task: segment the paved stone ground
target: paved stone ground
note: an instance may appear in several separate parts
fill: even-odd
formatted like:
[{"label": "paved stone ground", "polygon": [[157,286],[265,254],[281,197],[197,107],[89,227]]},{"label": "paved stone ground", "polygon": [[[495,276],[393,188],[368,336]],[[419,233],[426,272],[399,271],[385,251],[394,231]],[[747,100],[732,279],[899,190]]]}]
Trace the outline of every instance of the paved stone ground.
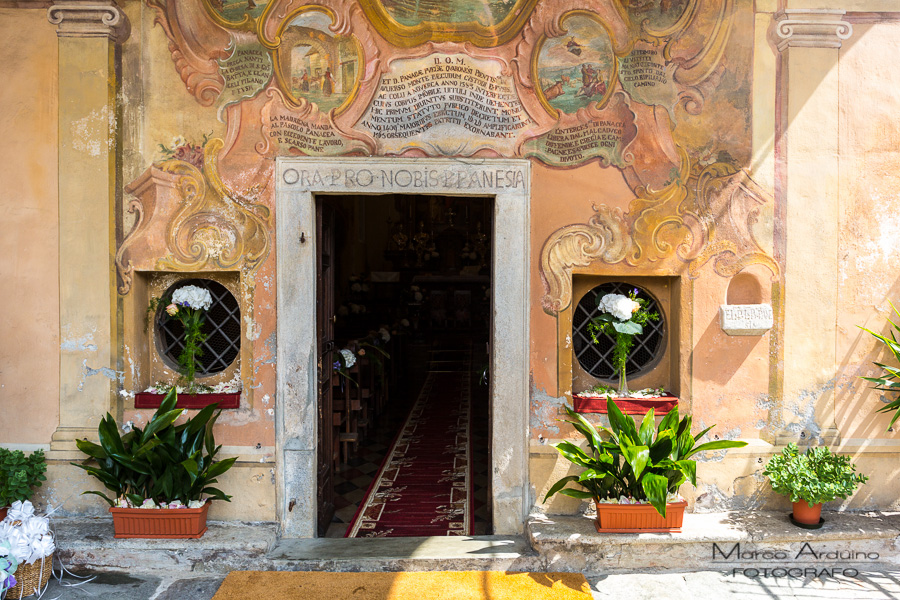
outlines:
[{"label": "paved stone ground", "polygon": [[[703,598],[717,599],[772,600],[814,599],[821,600],[892,600],[900,598],[900,570],[879,572],[862,572],[856,577],[844,577],[817,579],[807,579],[784,577],[751,577],[709,571],[675,574],[643,573],[618,574],[589,578],[595,600],[621,599],[636,600],[653,600]],[[152,575],[110,572],[99,572],[91,582],[75,587],[66,586],[79,581],[73,577],[65,576],[61,585],[54,580],[42,596],[45,600],[210,600],[218,588],[224,576],[220,575],[175,579],[167,579]]]}]

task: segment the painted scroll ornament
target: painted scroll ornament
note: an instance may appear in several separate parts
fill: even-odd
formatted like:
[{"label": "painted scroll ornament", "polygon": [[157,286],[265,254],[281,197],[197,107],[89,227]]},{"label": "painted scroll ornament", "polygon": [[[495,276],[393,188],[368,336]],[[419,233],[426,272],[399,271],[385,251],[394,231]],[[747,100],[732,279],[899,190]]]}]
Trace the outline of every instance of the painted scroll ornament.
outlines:
[{"label": "painted scroll ornament", "polygon": [[270,209],[227,188],[218,173],[217,156],[223,146],[222,140],[213,137],[206,145],[202,171],[189,162],[173,159],[154,164],[139,178],[126,187],[126,192],[136,195],[128,209],[137,215],[135,225],[120,245],[115,259],[121,282],[118,293],[125,295],[130,291],[134,271],[149,270],[194,271],[239,269],[252,274],[267,257],[270,246]]},{"label": "painted scroll ornament", "polygon": [[634,101],[649,105],[660,105],[667,109],[674,121],[674,110],[678,101],[679,91],[673,80],[674,73],[676,66],[665,61],[662,48],[657,45],[637,41],[630,53],[619,61],[619,79],[623,89]]},{"label": "painted scroll ornament", "polygon": [[262,140],[256,144],[256,152],[265,156],[284,154],[308,156],[326,156],[350,154],[371,154],[373,147],[370,141],[361,136],[356,139],[343,134],[334,124],[330,115],[319,111],[316,104],[304,101],[300,107],[289,106],[283,94],[277,89],[269,89],[266,93],[268,99],[261,111],[261,132]]},{"label": "painted scroll ornament", "polygon": [[534,157],[551,166],[564,167],[578,166],[592,159],[599,159],[602,166],[612,166],[624,168],[630,164],[632,158],[627,149],[638,133],[634,113],[628,106],[624,94],[618,93],[603,111],[598,111],[592,108],[580,109],[576,115],[563,114],[555,126],[545,134],[528,140],[523,146],[522,153],[525,157]]},{"label": "painted scroll ornament", "polygon": [[225,83],[217,102],[220,112],[220,121],[223,108],[238,102],[256,97],[268,84],[272,78],[273,72],[272,61],[268,51],[259,44],[254,36],[249,38],[246,34],[235,34],[231,54],[226,58],[218,60],[219,69]]},{"label": "painted scroll ornament", "polygon": [[354,127],[376,141],[378,155],[398,155],[410,150],[418,150],[428,155],[469,156],[486,151],[494,155],[509,156],[514,154],[516,139],[522,131],[533,125],[521,103],[510,76],[503,73],[503,65],[500,61],[476,58],[463,54],[434,53],[425,57],[395,60],[381,79],[378,89],[368,109]]}]

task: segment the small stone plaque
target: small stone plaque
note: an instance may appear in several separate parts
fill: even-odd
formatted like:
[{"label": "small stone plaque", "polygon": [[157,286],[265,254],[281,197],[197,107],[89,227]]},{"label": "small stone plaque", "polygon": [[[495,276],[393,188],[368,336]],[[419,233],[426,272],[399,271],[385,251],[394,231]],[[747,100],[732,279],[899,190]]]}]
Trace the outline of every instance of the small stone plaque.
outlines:
[{"label": "small stone plaque", "polygon": [[752,304],[748,305],[721,305],[719,313],[721,328],[726,334],[736,336],[755,336],[762,335],[772,328],[774,320],[771,305],[767,304]]}]

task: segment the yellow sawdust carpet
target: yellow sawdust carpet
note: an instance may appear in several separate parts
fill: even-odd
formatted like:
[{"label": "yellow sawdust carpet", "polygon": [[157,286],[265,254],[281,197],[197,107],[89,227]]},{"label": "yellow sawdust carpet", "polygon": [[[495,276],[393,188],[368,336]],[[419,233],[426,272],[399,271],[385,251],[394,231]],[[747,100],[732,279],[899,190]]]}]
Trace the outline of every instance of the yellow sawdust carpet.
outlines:
[{"label": "yellow sawdust carpet", "polygon": [[236,571],[228,574],[212,600],[348,600],[592,600],[589,586],[582,574],[560,573],[508,573],[500,571],[463,571],[386,573],[282,572]]}]

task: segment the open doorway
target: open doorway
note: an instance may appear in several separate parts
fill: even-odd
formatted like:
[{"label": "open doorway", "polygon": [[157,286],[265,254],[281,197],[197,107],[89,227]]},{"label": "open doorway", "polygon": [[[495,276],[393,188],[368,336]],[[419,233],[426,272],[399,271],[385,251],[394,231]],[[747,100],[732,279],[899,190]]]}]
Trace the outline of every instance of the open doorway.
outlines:
[{"label": "open doorway", "polygon": [[317,198],[317,332],[321,364],[331,367],[318,380],[318,535],[329,537],[382,537],[490,534],[490,402],[488,365],[491,324],[492,198],[397,194],[374,196],[321,196]]}]

